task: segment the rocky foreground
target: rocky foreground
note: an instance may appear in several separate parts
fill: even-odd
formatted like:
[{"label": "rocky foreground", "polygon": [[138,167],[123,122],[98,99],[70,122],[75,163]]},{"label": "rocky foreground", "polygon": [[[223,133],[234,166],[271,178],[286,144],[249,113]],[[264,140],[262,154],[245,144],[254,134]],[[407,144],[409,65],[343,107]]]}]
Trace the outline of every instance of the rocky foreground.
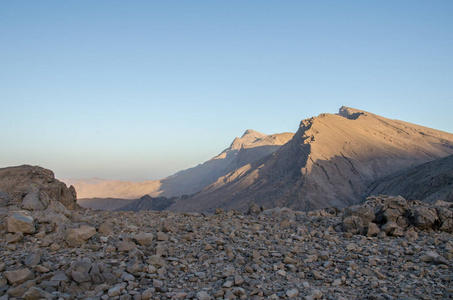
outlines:
[{"label": "rocky foreground", "polygon": [[340,211],[333,208],[305,213],[285,208],[264,209],[252,204],[247,214],[219,209],[214,214],[158,212],[114,212],[85,210],[73,205],[65,189],[49,198],[43,187],[50,182],[60,189],[51,178],[31,168],[25,173],[30,187],[16,191],[12,186],[0,185],[1,220],[0,235],[0,299],[261,299],[444,299],[453,297],[453,210],[450,203],[439,202],[435,205],[407,201],[400,197],[372,197],[365,204]]}]

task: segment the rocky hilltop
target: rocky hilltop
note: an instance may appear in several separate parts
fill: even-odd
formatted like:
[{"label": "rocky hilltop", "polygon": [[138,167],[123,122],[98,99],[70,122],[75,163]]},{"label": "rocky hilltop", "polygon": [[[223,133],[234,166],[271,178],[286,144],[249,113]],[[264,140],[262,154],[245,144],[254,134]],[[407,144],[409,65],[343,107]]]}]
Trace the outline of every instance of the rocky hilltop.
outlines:
[{"label": "rocky hilltop", "polygon": [[[10,200],[2,202],[0,230],[0,299],[134,299],[138,300],[159,299],[387,299],[445,299],[453,297],[453,276],[451,271],[453,259],[453,211],[450,203],[426,204],[408,201],[401,197],[372,197],[363,205],[351,207],[343,211],[333,208],[308,212],[295,211],[289,208],[265,209],[253,203],[246,213],[218,208],[214,214],[142,211],[138,212],[114,212],[79,209],[65,196],[74,195],[53,177],[51,172],[40,168],[26,166],[8,169],[9,175],[2,177],[2,196]],[[39,200],[29,201],[34,194]]]},{"label": "rocky hilltop", "polygon": [[56,179],[52,171],[38,166],[23,165],[14,167],[0,168],[0,207],[13,206],[19,209],[34,211],[44,211],[53,206],[62,204],[66,208],[72,210],[80,208],[76,203],[76,189],[72,186],[68,187],[62,182]]},{"label": "rocky hilltop", "polygon": [[286,133],[267,135],[251,130],[247,130],[242,136],[234,139],[230,146],[217,156],[200,165],[177,173],[161,180],[138,182],[139,183],[113,180],[103,180],[99,179],[87,180],[64,180],[75,186],[79,195],[79,199],[84,199],[81,203],[86,207],[99,207],[99,199],[94,199],[91,201],[85,198],[105,198],[136,199],[142,196],[147,195],[154,197],[162,196],[169,197],[193,194],[215,182],[221,177],[241,167],[264,157],[274,152],[293,137],[293,133]]},{"label": "rocky hilltop", "polygon": [[388,119],[368,112],[342,106],[338,114],[324,114],[302,121],[299,129],[291,140],[272,154],[242,167],[222,177],[213,184],[194,196],[175,203],[168,209],[178,211],[212,211],[217,207],[245,210],[251,202],[268,207],[284,206],[306,211],[331,206],[344,207],[361,202],[366,194],[369,186],[381,177],[443,157],[453,154],[453,134],[448,133],[400,121]]}]

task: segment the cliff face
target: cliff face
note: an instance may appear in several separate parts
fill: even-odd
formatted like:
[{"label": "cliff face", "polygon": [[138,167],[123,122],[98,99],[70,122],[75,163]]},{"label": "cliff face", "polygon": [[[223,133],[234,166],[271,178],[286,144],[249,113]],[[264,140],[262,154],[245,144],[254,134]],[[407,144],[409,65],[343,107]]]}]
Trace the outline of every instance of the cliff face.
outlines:
[{"label": "cliff face", "polygon": [[177,211],[196,210],[201,211],[214,209],[220,207],[246,210],[250,201],[267,207],[284,206],[302,210],[311,210],[333,205],[341,207],[361,202],[368,186],[377,179],[402,169],[411,167],[453,154],[453,135],[413,124],[389,119],[363,111],[342,107],[339,114],[325,114],[302,121],[299,129],[292,139],[272,155],[244,166],[230,173],[191,198],[179,201],[169,208]]}]

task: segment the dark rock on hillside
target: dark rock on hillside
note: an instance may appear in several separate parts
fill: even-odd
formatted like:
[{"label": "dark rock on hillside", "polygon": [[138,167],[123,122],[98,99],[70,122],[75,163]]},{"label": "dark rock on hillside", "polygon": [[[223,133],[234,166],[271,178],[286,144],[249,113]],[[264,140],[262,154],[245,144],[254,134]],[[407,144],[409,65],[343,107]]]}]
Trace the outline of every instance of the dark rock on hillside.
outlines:
[{"label": "dark rock on hillside", "polygon": [[371,185],[367,194],[370,195],[378,195],[382,194],[393,195],[400,195],[409,200],[420,200],[427,203],[433,203],[437,200],[441,200],[453,202],[453,154],[409,169],[400,171],[390,175],[380,178]]}]

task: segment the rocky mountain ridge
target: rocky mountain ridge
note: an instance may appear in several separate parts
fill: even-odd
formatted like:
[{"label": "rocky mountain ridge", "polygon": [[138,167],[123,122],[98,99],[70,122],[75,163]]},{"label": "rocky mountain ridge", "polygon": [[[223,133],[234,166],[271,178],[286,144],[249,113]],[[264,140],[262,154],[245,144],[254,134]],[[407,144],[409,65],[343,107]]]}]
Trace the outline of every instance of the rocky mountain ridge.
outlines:
[{"label": "rocky mountain ridge", "polygon": [[362,201],[370,184],[382,177],[398,171],[453,154],[453,135],[448,133],[396,120],[392,120],[367,112],[342,106],[338,114],[324,114],[302,121],[299,129],[291,140],[271,155],[233,171],[199,193],[182,201],[177,201],[167,209],[178,211],[212,211],[219,206],[224,208],[246,210],[251,201],[267,207],[284,206],[300,210],[311,210],[331,206],[345,207]]}]

